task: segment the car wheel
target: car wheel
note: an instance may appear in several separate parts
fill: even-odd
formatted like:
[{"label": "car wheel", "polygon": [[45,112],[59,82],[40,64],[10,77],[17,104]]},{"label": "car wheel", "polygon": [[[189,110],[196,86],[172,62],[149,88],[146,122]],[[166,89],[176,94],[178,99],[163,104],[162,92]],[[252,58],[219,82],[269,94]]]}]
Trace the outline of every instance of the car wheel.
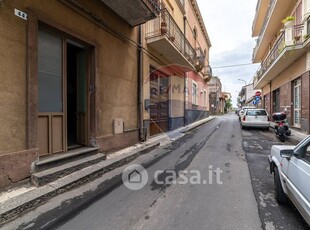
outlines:
[{"label": "car wheel", "polygon": [[277,167],[275,167],[274,170],[274,178],[275,192],[275,196],[276,200],[280,203],[285,203],[289,200],[288,199],[285,193],[284,193],[280,179],[279,173]]}]

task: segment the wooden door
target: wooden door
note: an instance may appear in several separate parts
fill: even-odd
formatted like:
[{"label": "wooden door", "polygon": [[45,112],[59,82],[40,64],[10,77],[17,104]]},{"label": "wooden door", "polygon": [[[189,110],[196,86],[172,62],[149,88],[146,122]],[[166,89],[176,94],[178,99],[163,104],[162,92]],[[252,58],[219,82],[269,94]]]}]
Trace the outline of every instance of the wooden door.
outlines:
[{"label": "wooden door", "polygon": [[150,134],[151,136],[160,133],[168,131],[169,106],[169,94],[168,90],[169,84],[169,77],[164,74],[160,72],[156,71],[152,71],[150,78]]},{"label": "wooden door", "polygon": [[62,39],[54,35],[43,30],[39,30],[38,37],[38,115],[38,131],[39,151],[40,155],[50,154],[65,151],[64,122],[63,89],[64,80],[63,73],[63,43]]}]

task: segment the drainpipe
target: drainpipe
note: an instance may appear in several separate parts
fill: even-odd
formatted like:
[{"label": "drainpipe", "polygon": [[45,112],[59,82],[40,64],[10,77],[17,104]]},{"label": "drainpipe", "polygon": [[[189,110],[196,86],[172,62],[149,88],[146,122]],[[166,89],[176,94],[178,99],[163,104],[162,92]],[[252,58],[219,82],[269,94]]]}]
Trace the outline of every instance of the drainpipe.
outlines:
[{"label": "drainpipe", "polygon": [[142,27],[143,26],[139,25],[138,32],[139,33],[138,38],[138,112],[139,132],[139,141],[145,141],[144,135],[143,124],[143,78],[143,62],[142,43]]},{"label": "drainpipe", "polygon": [[187,18],[185,15],[183,18],[184,33],[183,50],[185,50],[185,46],[186,32],[186,22]]},{"label": "drainpipe", "polygon": [[[187,103],[186,99],[187,89],[188,89],[186,83],[187,73],[184,73],[184,91],[183,89],[184,97],[184,126],[186,126],[187,125],[186,118],[187,117],[186,112]],[[186,16],[183,17],[184,27],[184,38],[183,47],[184,45],[183,49],[185,50],[185,46],[186,32]]]},{"label": "drainpipe", "polygon": [[272,113],[272,95],[271,84],[271,80],[269,83],[270,90],[269,97],[269,102],[270,106],[269,109],[271,115]]}]

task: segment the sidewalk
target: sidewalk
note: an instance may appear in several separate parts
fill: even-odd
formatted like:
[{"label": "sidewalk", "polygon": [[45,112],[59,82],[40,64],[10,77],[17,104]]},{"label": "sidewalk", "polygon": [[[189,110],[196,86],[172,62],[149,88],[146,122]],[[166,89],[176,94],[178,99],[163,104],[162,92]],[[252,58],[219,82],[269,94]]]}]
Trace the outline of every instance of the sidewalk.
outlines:
[{"label": "sidewalk", "polygon": [[[300,132],[294,129],[290,128],[291,132],[291,136],[290,134],[289,138],[295,140],[299,142],[301,141],[309,135]],[[270,122],[270,127],[274,129],[274,124],[275,124],[274,122]]]},{"label": "sidewalk", "polygon": [[20,214],[28,211],[45,202],[51,198],[74,188],[78,186],[89,182],[113,170],[129,163],[141,155],[146,154],[151,151],[160,146],[164,146],[183,137],[187,132],[207,122],[211,121],[215,117],[210,117],[196,122],[184,127],[165,133],[153,137],[146,141],[108,155],[106,160],[100,162],[91,166],[87,167],[40,187],[36,187],[30,184],[30,183],[22,185],[5,192],[0,193],[0,225],[10,220],[15,218]]}]

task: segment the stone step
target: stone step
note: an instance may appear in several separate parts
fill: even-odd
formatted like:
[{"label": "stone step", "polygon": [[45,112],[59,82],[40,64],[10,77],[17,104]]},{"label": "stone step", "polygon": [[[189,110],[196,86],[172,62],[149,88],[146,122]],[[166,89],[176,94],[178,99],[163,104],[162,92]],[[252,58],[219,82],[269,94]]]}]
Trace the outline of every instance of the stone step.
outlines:
[{"label": "stone step", "polygon": [[59,166],[63,165],[64,164],[69,163],[76,160],[83,159],[83,158],[97,154],[98,148],[92,147],[81,147],[83,148],[79,148],[68,151],[68,152],[50,155],[40,157],[38,161],[34,162],[32,166],[32,172],[34,173],[42,171]]},{"label": "stone step", "polygon": [[60,178],[87,167],[97,163],[106,159],[105,155],[101,153],[97,153],[97,154],[82,158],[82,159],[75,160],[71,162],[59,165],[60,166],[53,167],[42,171],[36,172],[31,175],[31,179],[32,183],[36,186],[41,186],[56,180]]}]

